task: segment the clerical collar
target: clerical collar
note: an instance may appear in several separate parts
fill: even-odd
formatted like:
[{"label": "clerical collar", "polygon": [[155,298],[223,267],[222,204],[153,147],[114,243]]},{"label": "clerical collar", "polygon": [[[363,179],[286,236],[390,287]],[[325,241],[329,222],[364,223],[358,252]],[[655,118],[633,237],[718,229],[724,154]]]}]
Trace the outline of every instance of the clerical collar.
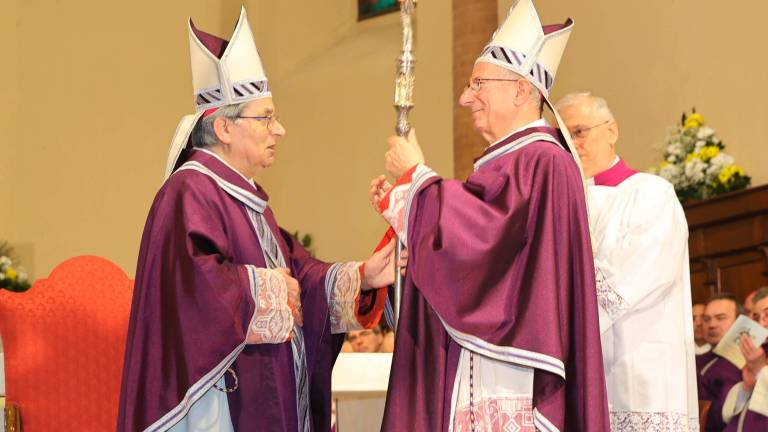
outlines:
[{"label": "clerical collar", "polygon": [[588,184],[600,186],[609,186],[613,187],[617,186],[625,180],[638,172],[639,171],[634,170],[627,166],[623,160],[617,156],[610,168],[596,175],[592,178],[588,180]]},{"label": "clerical collar", "polygon": [[232,166],[216,153],[207,149],[203,148],[196,148],[194,149],[205,153],[219,160],[223,164],[230,169],[236,173],[245,180],[247,184],[251,184],[258,190],[255,182],[251,179],[249,179]]},{"label": "clerical collar", "polygon": [[518,129],[511,132],[495,142],[486,147],[487,148],[491,147],[507,139],[511,136],[519,132],[529,128],[538,127],[547,127],[548,125],[546,121],[542,118],[541,118],[529,123]]}]

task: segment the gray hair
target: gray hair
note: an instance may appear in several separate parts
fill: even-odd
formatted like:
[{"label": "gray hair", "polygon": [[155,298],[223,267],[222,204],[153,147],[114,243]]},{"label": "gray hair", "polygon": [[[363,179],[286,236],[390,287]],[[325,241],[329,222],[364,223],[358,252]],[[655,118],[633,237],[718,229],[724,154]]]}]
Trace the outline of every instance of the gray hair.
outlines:
[{"label": "gray hair", "polygon": [[541,113],[543,106],[543,98],[540,90],[527,78],[511,70],[501,67],[500,68],[504,70],[506,77],[520,79],[528,82],[530,86],[531,90],[530,97],[530,101],[536,105]]},{"label": "gray hair", "polygon": [[242,113],[248,102],[243,103],[227,105],[219,108],[214,112],[208,116],[199,120],[192,131],[190,137],[190,142],[193,147],[198,148],[209,148],[219,143],[213,126],[215,119],[220,117],[233,120],[238,118]]},{"label": "gray hair", "polygon": [[592,109],[595,113],[604,115],[609,120],[615,120],[613,115],[605,99],[601,97],[595,96],[588,92],[579,92],[577,93],[571,93],[564,96],[555,104],[555,108],[558,112],[567,107],[585,101],[590,103]]},{"label": "gray hair", "polygon": [[754,304],[766,298],[768,298],[768,286],[763,286],[757,290],[755,295],[753,299]]}]

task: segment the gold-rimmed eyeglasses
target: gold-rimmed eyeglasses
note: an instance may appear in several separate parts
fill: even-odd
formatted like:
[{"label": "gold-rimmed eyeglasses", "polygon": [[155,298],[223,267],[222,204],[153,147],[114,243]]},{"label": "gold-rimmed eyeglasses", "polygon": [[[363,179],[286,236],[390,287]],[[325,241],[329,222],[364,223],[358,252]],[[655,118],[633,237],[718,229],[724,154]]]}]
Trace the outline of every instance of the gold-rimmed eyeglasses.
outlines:
[{"label": "gold-rimmed eyeglasses", "polygon": [[569,131],[572,137],[581,139],[586,138],[591,130],[604,125],[609,124],[612,120],[607,120],[601,123],[588,127],[577,127]]},{"label": "gold-rimmed eyeglasses", "polygon": [[481,90],[483,83],[488,82],[511,82],[520,81],[520,79],[491,78],[474,78],[469,85],[465,86],[465,91],[470,90],[475,93],[479,92]]},{"label": "gold-rimmed eyeglasses", "polygon": [[280,118],[274,114],[262,116],[237,116],[237,118],[244,119],[251,119],[259,121],[266,122],[266,128],[271,131],[276,123],[280,122]]}]

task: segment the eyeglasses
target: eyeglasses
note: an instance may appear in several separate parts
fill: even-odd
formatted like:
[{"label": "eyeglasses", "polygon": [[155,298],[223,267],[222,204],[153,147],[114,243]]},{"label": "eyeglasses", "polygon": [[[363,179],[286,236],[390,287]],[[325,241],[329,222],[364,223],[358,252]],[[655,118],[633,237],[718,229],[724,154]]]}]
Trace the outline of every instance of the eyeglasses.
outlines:
[{"label": "eyeglasses", "polygon": [[591,127],[577,127],[569,131],[572,137],[580,139],[586,138],[591,130],[596,128],[607,124],[611,122],[611,120],[607,120]]},{"label": "eyeglasses", "polygon": [[520,81],[520,79],[514,79],[492,78],[474,78],[469,85],[465,86],[465,91],[470,90],[474,92],[474,93],[478,93],[481,89],[483,83],[488,82],[511,82]]},{"label": "eyeglasses", "polygon": [[276,123],[280,122],[280,118],[274,114],[263,116],[237,116],[237,118],[244,119],[251,119],[259,121],[266,121],[266,128],[271,132]]}]

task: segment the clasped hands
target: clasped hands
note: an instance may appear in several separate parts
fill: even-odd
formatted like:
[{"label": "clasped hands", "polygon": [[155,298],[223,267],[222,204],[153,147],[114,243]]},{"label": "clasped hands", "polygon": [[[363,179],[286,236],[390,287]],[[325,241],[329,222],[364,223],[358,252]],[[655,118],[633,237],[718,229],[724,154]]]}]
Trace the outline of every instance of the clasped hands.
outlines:
[{"label": "clasped hands", "polygon": [[[373,254],[369,259],[365,261],[364,273],[361,285],[361,289],[364,291],[385,287],[394,283],[395,273],[393,262],[394,262],[394,248],[395,244],[393,239],[381,249]],[[291,274],[291,270],[287,268],[276,268],[275,270],[282,276],[285,282],[287,291],[287,302],[296,325],[303,326],[303,320],[301,296],[301,288],[299,282]],[[407,263],[407,252],[403,251],[400,262],[400,267],[404,268]]]}]

